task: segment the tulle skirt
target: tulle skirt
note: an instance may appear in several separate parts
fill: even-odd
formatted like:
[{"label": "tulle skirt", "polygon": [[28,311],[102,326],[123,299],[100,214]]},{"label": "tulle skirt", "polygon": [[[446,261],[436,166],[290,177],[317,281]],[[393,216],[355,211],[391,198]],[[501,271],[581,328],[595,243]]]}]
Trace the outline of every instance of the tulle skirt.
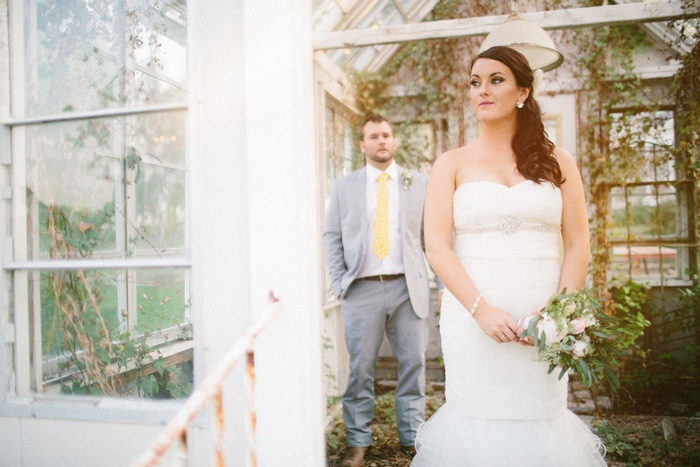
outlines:
[{"label": "tulle skirt", "polygon": [[604,448],[598,439],[581,419],[569,410],[565,410],[561,415],[548,419],[520,420],[481,419],[468,416],[451,407],[448,401],[419,429],[416,440],[417,452],[410,467],[528,467],[576,467],[605,466]]}]

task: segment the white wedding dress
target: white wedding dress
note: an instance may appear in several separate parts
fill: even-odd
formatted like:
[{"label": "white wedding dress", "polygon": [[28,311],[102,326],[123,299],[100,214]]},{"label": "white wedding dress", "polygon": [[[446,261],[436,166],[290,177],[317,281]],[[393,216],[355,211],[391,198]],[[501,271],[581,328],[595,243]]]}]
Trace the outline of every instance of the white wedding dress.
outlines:
[{"label": "white wedding dress", "polygon": [[[537,349],[515,343],[500,344],[485,335],[477,323],[449,291],[445,289],[440,319],[440,328],[446,375],[445,404],[419,429],[416,440],[417,452],[411,467],[461,467],[470,466],[499,467],[512,466],[563,467],[605,465],[599,440],[577,416],[567,409],[567,376],[558,381],[559,370],[547,375],[548,364],[534,361]],[[562,209],[561,191],[549,183],[537,183],[527,180],[512,187],[485,181],[467,183],[458,187],[453,198],[454,226],[454,251],[473,283],[488,303],[519,317],[542,308],[557,289],[561,264],[560,230]]]}]

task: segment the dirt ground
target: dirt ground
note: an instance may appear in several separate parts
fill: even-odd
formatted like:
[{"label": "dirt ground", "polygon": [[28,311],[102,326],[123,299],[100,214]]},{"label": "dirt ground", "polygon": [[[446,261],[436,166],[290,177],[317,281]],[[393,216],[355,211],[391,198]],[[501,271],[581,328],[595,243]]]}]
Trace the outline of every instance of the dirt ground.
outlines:
[{"label": "dirt ground", "polygon": [[[608,450],[606,459],[611,467],[624,466],[681,466],[685,467],[700,466],[700,417],[675,417],[632,415],[618,415],[596,420],[598,434],[604,441]],[[662,426],[664,418],[672,423],[675,431],[675,437],[665,441]],[[602,426],[614,427],[615,430],[612,434]]]},{"label": "dirt ground", "polygon": [[[676,417],[637,415],[616,415],[607,413],[592,419],[593,429],[600,436],[608,451],[606,459],[610,467],[652,466],[657,467],[676,466],[681,467],[700,466],[700,417]],[[366,458],[366,467],[409,467],[411,461],[410,457],[402,452],[396,438],[396,428],[393,401],[393,392],[384,390],[378,393],[373,424],[373,445]],[[335,422],[327,434],[327,467],[338,467],[346,452],[344,428],[340,411],[336,410],[334,414]],[[428,395],[426,413],[428,417],[444,402],[444,395],[439,392]],[[668,419],[673,425],[675,437],[665,441],[662,426],[662,419]]]}]

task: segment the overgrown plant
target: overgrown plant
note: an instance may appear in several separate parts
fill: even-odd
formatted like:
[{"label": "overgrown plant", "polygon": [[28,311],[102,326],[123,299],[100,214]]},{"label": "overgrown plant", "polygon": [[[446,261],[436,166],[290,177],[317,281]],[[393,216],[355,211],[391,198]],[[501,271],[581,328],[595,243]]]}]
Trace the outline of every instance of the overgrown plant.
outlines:
[{"label": "overgrown plant", "polygon": [[[103,307],[105,274],[100,271],[50,271],[44,274],[42,310],[45,315],[43,330],[43,353],[47,359],[45,379],[49,378],[48,359],[59,359],[56,368],[62,392],[77,394],[101,394],[113,396],[127,395],[130,391],[127,385],[119,384],[119,376],[127,370],[136,372],[135,385],[139,395],[156,396],[164,393],[176,398],[187,395],[192,389],[172,382],[181,373],[175,365],[167,365],[161,351],[172,343],[160,329],[145,324],[136,328],[137,334],[119,331],[128,316],[105,312]],[[56,259],[79,259],[92,257],[94,248],[113,216],[110,208],[95,215],[70,211],[54,206],[49,206],[45,209],[49,255]],[[141,306],[139,311],[144,319],[149,315],[164,315],[164,307],[170,300],[169,296],[157,299],[145,296],[148,310]],[[176,319],[172,324],[180,328],[180,338],[187,338],[187,332]],[[150,365],[162,378],[159,382],[152,373],[146,374],[145,370]],[[149,342],[154,335],[159,337],[157,347],[150,346]]]},{"label": "overgrown plant", "polygon": [[591,221],[591,248],[592,252],[591,273],[594,285],[604,297],[609,297],[607,281],[611,259],[610,255],[609,234],[610,229],[609,196],[610,186],[632,181],[641,170],[646,160],[639,150],[639,130],[631,129],[618,141],[616,149],[611,148],[610,133],[615,123],[614,110],[624,107],[621,123],[624,127],[626,118],[638,112],[642,104],[640,88],[641,80],[634,72],[634,56],[645,43],[645,34],[635,25],[625,26],[591,28],[577,31],[573,38],[578,48],[576,63],[579,77],[584,85],[584,109],[586,109],[580,135],[585,178],[593,211]]}]

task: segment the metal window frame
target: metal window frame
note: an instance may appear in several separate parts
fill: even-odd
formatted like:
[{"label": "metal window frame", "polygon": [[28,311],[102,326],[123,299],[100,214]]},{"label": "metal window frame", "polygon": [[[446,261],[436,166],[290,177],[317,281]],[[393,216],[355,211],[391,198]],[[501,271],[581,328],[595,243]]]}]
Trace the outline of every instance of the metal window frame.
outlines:
[{"label": "metal window frame", "polygon": [[[692,285],[692,280],[685,270],[691,266],[690,249],[698,246],[692,242],[694,227],[691,223],[692,213],[689,212],[689,202],[686,191],[687,187],[694,183],[692,179],[683,178],[681,174],[677,174],[680,178],[665,180],[652,179],[624,184],[612,184],[608,186],[608,202],[612,204],[612,188],[622,188],[624,199],[627,200],[629,187],[642,186],[654,186],[654,197],[658,203],[659,199],[658,186],[671,185],[675,186],[676,204],[676,212],[684,214],[677,219],[676,233],[638,240],[609,240],[609,246],[612,262],[612,247],[620,247],[630,248],[635,246],[678,247],[681,256],[678,260],[681,267],[679,277],[667,279],[663,276],[661,268],[658,274],[642,279],[652,287],[683,286]],[[675,109],[670,106],[662,106],[658,109],[652,110],[637,109],[645,113],[670,112],[675,126],[676,114]],[[630,108],[619,108],[610,113],[621,113]],[[626,201],[625,216],[629,218],[629,206]],[[612,270],[608,270],[608,279],[612,280],[614,275]],[[635,280],[628,271],[625,275],[629,280]],[[610,216],[614,215],[611,209]]]}]

